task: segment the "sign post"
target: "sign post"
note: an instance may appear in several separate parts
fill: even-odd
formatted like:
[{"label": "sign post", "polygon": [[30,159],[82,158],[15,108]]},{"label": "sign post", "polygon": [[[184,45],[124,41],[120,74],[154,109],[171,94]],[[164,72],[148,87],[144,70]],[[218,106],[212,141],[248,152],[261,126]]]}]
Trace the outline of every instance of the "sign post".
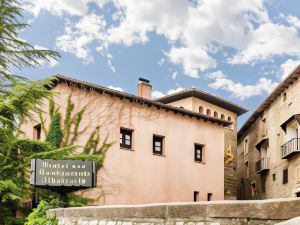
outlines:
[{"label": "sign post", "polygon": [[71,160],[64,160],[42,159],[31,159],[31,165],[30,184],[34,186],[40,187],[53,188],[63,188],[71,190],[96,187],[97,182],[96,179],[96,163],[93,161]]}]

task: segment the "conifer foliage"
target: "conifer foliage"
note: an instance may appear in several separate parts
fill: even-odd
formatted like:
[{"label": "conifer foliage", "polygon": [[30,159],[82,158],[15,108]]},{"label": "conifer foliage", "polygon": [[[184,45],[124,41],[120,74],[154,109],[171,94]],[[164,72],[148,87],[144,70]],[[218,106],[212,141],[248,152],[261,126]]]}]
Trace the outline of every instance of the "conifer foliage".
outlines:
[{"label": "conifer foliage", "polygon": [[[104,157],[104,153],[110,146],[110,144],[105,144],[98,148],[89,155],[85,154],[74,155],[73,152],[76,148],[70,144],[76,142],[76,136],[71,138],[68,132],[70,121],[66,120],[65,133],[61,128],[61,115],[58,111],[54,109],[54,102],[52,105],[51,124],[47,131],[45,126],[42,126],[42,130],[47,133],[46,140],[42,141],[21,138],[22,134],[20,127],[24,121],[31,118],[33,114],[42,115],[41,106],[45,99],[52,99],[52,94],[48,89],[52,87],[53,79],[47,79],[39,81],[31,81],[25,78],[12,74],[11,69],[14,68],[22,69],[25,67],[34,67],[42,61],[48,61],[59,57],[59,53],[49,50],[37,50],[29,43],[18,38],[18,32],[24,29],[29,25],[17,21],[22,17],[22,10],[16,0],[0,0],[0,225],[13,225],[24,224],[25,220],[25,216],[28,212],[23,206],[24,199],[31,200],[33,193],[37,196],[40,201],[40,206],[27,218],[27,224],[32,225],[45,224],[52,225],[56,223],[55,219],[44,218],[46,210],[52,207],[73,206],[79,206],[87,204],[89,199],[78,196],[73,193],[67,193],[68,198],[62,198],[59,193],[54,192],[50,190],[43,190],[29,186],[30,160],[34,158],[73,159],[90,159],[97,160],[99,168]],[[78,120],[82,117],[84,109],[80,114],[75,114],[77,119],[74,119],[75,132],[77,136],[80,134]]]},{"label": "conifer foliage", "polygon": [[51,147],[48,143],[17,138],[20,133],[19,126],[24,119],[31,116],[31,113],[37,111],[37,107],[42,101],[42,99],[49,97],[50,93],[44,86],[51,87],[52,83],[51,79],[47,79],[42,81],[30,81],[26,79],[12,74],[10,70],[14,67],[21,69],[25,67],[33,67],[38,64],[42,60],[48,61],[52,58],[56,59],[60,54],[49,50],[37,50],[30,44],[18,38],[18,32],[28,26],[22,23],[18,22],[22,11],[19,7],[17,2],[13,0],[0,0],[0,219],[0,224],[10,225],[23,224],[23,217],[16,218],[16,211],[25,213],[22,206],[22,199],[29,198],[30,190],[25,174],[28,173],[28,168],[31,156],[39,152],[51,151]]}]

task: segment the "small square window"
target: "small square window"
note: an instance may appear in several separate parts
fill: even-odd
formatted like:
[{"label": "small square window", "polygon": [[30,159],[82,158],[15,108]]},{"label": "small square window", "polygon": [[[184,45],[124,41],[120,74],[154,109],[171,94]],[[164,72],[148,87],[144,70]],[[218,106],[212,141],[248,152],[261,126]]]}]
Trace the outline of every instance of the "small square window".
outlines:
[{"label": "small square window", "polygon": [[160,155],[164,154],[163,153],[163,143],[164,137],[160,136],[158,136],[154,135],[153,138],[153,154]]},{"label": "small square window", "polygon": [[34,139],[36,140],[40,140],[41,138],[41,124],[36,124],[38,125],[34,126]]},{"label": "small square window", "polygon": [[199,144],[195,144],[194,147],[194,160],[197,162],[203,162],[203,150],[204,146]]},{"label": "small square window", "polygon": [[276,174],[272,174],[272,178],[274,182],[276,179]]},{"label": "small square window", "polygon": [[132,130],[125,129],[121,128],[120,131],[120,147],[128,149],[131,149],[132,147]]}]

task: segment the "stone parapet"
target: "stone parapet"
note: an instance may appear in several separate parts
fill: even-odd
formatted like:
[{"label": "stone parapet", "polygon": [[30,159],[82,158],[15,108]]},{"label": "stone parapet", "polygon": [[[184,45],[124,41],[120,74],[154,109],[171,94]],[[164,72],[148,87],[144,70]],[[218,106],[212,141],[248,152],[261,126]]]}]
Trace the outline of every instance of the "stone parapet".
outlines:
[{"label": "stone parapet", "polygon": [[147,205],[115,206],[94,206],[73,208],[55,209],[47,211],[47,216],[56,216],[59,220],[59,225],[96,225],[100,224],[105,225],[122,225],[145,224],[168,224],[181,225],[185,224],[194,225],[242,225],[275,224],[300,216],[300,199],[291,199],[256,200],[250,201],[222,201],[208,202],[186,203],[153,204]]}]

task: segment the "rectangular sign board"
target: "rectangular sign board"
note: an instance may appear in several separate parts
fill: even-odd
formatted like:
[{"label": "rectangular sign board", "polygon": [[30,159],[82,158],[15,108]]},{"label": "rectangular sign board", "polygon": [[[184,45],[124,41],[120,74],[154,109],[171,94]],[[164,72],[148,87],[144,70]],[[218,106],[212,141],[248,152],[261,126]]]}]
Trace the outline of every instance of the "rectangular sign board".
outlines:
[{"label": "rectangular sign board", "polygon": [[31,159],[31,165],[30,184],[35,186],[44,187],[42,186],[59,187],[63,186],[68,187],[96,187],[96,163],[93,161],[71,160],[64,160],[42,159]]}]

